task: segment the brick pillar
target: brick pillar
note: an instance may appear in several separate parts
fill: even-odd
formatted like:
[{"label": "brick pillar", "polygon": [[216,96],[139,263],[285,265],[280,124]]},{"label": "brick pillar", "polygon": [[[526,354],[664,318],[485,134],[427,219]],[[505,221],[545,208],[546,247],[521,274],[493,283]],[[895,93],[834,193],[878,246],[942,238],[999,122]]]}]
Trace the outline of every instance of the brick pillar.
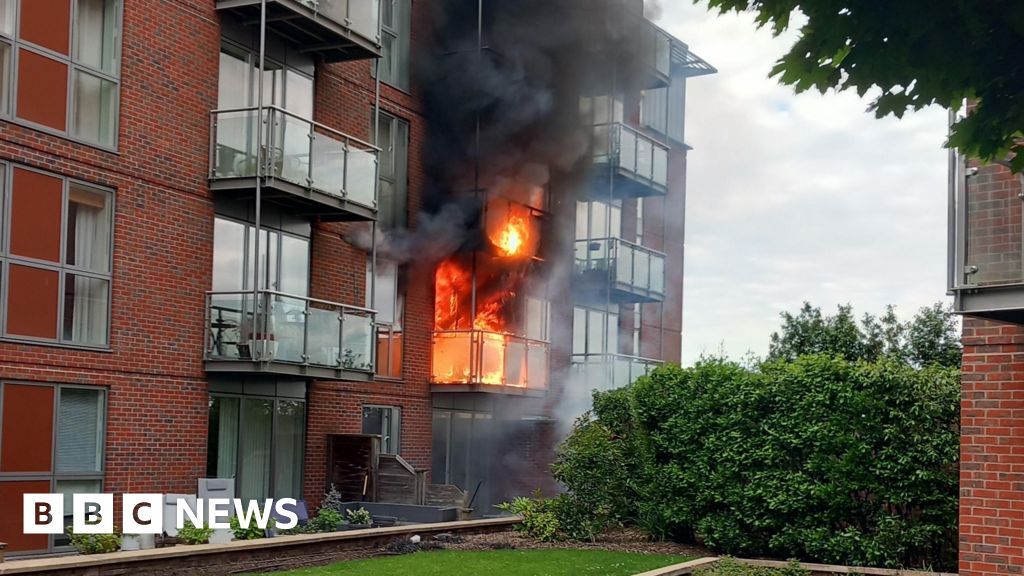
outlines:
[{"label": "brick pillar", "polygon": [[961,414],[961,444],[959,534],[959,575],[964,576],[982,576],[1023,573],[1024,567],[1024,326],[965,318],[963,330],[963,362]]}]

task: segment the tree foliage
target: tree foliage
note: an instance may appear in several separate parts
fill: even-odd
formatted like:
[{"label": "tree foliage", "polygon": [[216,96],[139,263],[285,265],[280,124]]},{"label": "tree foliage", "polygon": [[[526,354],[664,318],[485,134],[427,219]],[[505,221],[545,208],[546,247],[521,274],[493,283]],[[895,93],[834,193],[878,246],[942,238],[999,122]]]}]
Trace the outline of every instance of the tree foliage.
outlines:
[{"label": "tree foliage", "polygon": [[721,11],[753,11],[759,26],[770,26],[776,36],[794,25],[796,10],[806,16],[794,45],[776,64],[770,73],[799,92],[814,88],[820,91],[855,89],[862,97],[873,89],[880,93],[869,107],[880,117],[890,114],[900,117],[908,110],[918,110],[933,103],[957,110],[965,99],[976,100],[978,105],[956,124],[948,144],[986,160],[1002,160],[1014,151],[1013,171],[1024,171],[1024,145],[1018,141],[1024,133],[1024,60],[1018,56],[1024,40],[1024,4],[1018,0],[901,0],[897,1],[807,0],[707,0],[711,8]]},{"label": "tree foliage", "polygon": [[950,305],[938,303],[920,309],[914,317],[906,322],[900,322],[892,305],[880,316],[865,314],[858,324],[851,306],[842,304],[833,315],[822,314],[821,309],[806,302],[797,314],[783,312],[781,329],[771,335],[768,359],[772,361],[781,360],[791,361],[804,354],[824,354],[843,357],[849,360],[875,361],[883,357],[917,366],[937,365],[955,367],[960,366],[961,350],[959,339],[959,325]]},{"label": "tree foliage", "polygon": [[561,450],[556,471],[572,493],[609,499],[622,520],[634,519],[656,535],[678,539],[699,539],[716,551],[737,555],[803,559],[848,565],[955,569],[957,548],[959,371],[932,363],[921,369],[885,356],[874,362],[814,354],[747,368],[722,360],[704,361],[691,368],[663,366],[624,389],[595,396],[594,417],[581,420]]}]

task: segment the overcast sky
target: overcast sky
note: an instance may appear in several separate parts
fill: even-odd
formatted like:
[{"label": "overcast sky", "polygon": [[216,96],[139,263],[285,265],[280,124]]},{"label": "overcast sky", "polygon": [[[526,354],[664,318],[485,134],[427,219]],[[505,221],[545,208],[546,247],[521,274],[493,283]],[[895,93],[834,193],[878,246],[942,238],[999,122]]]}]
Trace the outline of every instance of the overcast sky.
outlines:
[{"label": "overcast sky", "polygon": [[881,311],[890,302],[904,318],[936,300],[945,300],[945,201],[946,155],[941,147],[945,132],[945,112],[937,108],[895,119],[878,120],[865,112],[868,102],[851,93],[798,95],[766,76],[772,65],[792,44],[793,36],[772,38],[769,30],[756,30],[750,15],[716,16],[686,0],[664,0],[658,23],[690,46],[691,50],[718,68],[719,74],[691,79],[688,88],[686,140],[694,149],[689,156],[683,334],[683,364],[691,364],[700,354],[724,351],[732,357],[766,353],[770,333],[778,327],[780,310],[797,310],[804,300],[830,309],[848,301],[857,313]]}]

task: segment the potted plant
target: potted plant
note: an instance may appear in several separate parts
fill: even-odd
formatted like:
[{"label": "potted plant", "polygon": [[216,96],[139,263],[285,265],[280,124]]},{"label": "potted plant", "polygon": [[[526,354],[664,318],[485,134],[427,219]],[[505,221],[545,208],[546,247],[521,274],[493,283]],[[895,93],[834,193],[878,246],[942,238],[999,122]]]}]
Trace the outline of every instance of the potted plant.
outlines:
[{"label": "potted plant", "polygon": [[316,516],[310,522],[311,531],[316,532],[331,532],[343,530],[345,525],[345,520],[343,515],[335,509],[327,507],[321,507]]},{"label": "potted plant", "polygon": [[214,529],[205,524],[201,527],[197,527],[190,521],[186,520],[182,528],[178,530],[178,537],[179,542],[190,545],[205,544],[209,543],[210,539],[214,532]]},{"label": "potted plant", "polygon": [[69,537],[71,545],[81,554],[89,554],[106,553],[118,551],[121,547],[121,535],[117,532],[116,527],[114,534],[75,534],[71,526],[67,526],[66,531]]}]

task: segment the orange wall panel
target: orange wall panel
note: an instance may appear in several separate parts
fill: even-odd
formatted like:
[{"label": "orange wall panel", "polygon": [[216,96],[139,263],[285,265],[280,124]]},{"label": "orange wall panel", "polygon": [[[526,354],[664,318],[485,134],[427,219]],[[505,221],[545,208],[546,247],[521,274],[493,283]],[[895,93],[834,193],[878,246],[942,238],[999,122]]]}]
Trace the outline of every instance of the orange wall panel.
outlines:
[{"label": "orange wall panel", "polygon": [[63,63],[21,48],[18,55],[18,75],[16,104],[18,117],[33,122],[61,131],[66,131],[67,122],[68,67]]},{"label": "orange wall panel", "polygon": [[0,432],[0,472],[48,472],[52,469],[54,402],[54,388],[49,386],[37,386],[10,384],[5,384],[3,390],[3,420]]},{"label": "orange wall panel", "polygon": [[7,334],[52,339],[57,338],[57,321],[59,273],[55,271],[11,264],[9,268],[8,300],[7,305]]},{"label": "orange wall panel", "polygon": [[71,12],[70,0],[33,0],[21,2],[20,29],[20,38],[55,51],[65,55],[69,55]]},{"label": "orange wall panel", "polygon": [[60,249],[62,205],[62,180],[55,177],[16,167],[13,172],[11,234],[10,242],[11,254],[60,263]]},{"label": "orange wall panel", "polygon": [[0,509],[7,512],[0,515],[0,540],[8,544],[7,552],[42,550],[47,549],[48,539],[47,535],[27,535],[22,532],[22,508],[23,494],[32,493],[50,493],[50,481],[17,481],[15,482],[0,482]]}]

